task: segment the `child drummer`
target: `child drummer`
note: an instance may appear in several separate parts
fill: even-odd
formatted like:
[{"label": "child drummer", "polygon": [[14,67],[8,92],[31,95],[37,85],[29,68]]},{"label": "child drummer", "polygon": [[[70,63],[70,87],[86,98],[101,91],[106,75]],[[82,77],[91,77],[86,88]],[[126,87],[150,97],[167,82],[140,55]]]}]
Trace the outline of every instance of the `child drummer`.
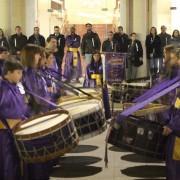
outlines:
[{"label": "child drummer", "polygon": [[24,100],[24,95],[19,89],[17,85],[20,81],[22,77],[23,67],[19,62],[15,61],[6,61],[4,65],[2,79],[0,87],[0,142],[0,179],[3,180],[19,180],[20,178],[20,169],[19,165],[20,163],[16,150],[13,140],[11,132],[7,128],[1,121],[5,120],[9,123],[9,128],[12,128],[18,123],[22,120],[26,119],[28,115],[28,110],[26,104]]},{"label": "child drummer", "polygon": [[103,69],[101,55],[99,51],[95,51],[92,56],[91,62],[90,63],[87,67],[86,70],[86,74],[84,83],[84,87],[93,88],[100,86],[102,86],[103,76]]}]

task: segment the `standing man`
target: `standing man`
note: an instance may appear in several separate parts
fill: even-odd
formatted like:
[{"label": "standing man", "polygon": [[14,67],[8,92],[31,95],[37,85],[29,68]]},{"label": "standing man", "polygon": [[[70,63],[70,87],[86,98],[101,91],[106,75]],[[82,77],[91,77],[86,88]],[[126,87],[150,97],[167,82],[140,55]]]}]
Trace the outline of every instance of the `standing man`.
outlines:
[{"label": "standing man", "polygon": [[118,27],[118,32],[115,33],[113,38],[113,42],[114,41],[116,45],[115,50],[116,48],[116,52],[125,53],[127,53],[128,49],[128,35],[123,32],[123,27],[121,26]]},{"label": "standing man", "polygon": [[101,45],[100,39],[97,33],[93,32],[92,29],[92,24],[88,23],[84,26],[86,26],[87,31],[83,36],[81,46],[81,50],[82,56],[85,56],[85,60],[86,66],[91,62],[92,54],[96,51],[100,51]]},{"label": "standing man", "polygon": [[162,25],[161,28],[161,32],[158,36],[160,37],[161,43],[161,55],[160,62],[160,66],[162,66],[163,62],[163,57],[164,57],[163,53],[164,51],[164,47],[169,44],[170,44],[171,39],[171,35],[167,33],[166,32],[167,29],[166,26]]},{"label": "standing man", "polygon": [[11,52],[13,55],[19,55],[21,50],[22,50],[22,49],[27,43],[27,38],[22,32],[22,30],[20,26],[16,26],[15,28],[15,32],[17,32],[11,36],[9,40]]},{"label": "standing man", "polygon": [[105,40],[102,45],[102,51],[105,52],[114,52],[115,50],[115,44],[113,40],[113,33],[114,32],[110,31],[108,33],[108,39]]},{"label": "standing man", "polygon": [[33,44],[35,44],[39,46],[45,47],[45,39],[41,34],[40,36],[39,30],[40,32],[39,27],[34,27],[34,34],[29,37],[28,42],[28,43]]},{"label": "standing man", "polygon": [[59,26],[54,26],[54,34],[50,34],[50,36],[52,36],[56,38],[57,42],[57,49],[58,49],[56,53],[54,54],[56,59],[57,64],[59,69],[61,70],[62,69],[61,65],[62,67],[62,62],[64,55],[65,42],[65,38],[63,34],[60,33],[60,29]]},{"label": "standing man", "polygon": [[79,49],[80,45],[80,40],[81,40],[80,36],[75,33],[76,30],[74,26],[73,25],[70,29],[70,33],[72,33],[66,37],[66,41],[67,51],[65,59],[64,73],[65,77],[69,83],[72,79],[76,79],[76,82],[79,82],[79,78],[80,78],[82,73],[81,62]]}]

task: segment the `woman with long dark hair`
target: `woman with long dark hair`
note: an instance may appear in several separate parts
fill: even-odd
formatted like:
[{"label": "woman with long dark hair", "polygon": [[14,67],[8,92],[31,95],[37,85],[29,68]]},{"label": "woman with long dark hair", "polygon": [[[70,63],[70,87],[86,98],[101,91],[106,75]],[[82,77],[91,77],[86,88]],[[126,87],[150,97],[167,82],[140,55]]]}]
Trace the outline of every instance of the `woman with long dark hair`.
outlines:
[{"label": "woman with long dark hair", "polygon": [[6,37],[5,37],[3,29],[0,28],[0,47],[4,47],[8,49],[9,51],[9,44]]},{"label": "woman with long dark hair", "polygon": [[92,56],[92,58],[90,64],[87,66],[86,71],[85,79],[84,83],[84,87],[88,87],[93,88],[99,86],[103,85],[102,84],[103,75],[103,71],[101,55],[99,51],[95,51]]}]

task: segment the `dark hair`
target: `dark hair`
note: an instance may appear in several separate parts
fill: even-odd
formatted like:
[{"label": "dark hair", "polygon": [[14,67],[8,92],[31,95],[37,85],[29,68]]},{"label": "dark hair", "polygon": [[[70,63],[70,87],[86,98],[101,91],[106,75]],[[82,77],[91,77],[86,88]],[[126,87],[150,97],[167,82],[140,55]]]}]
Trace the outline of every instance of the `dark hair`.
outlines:
[{"label": "dark hair", "polygon": [[36,45],[30,44],[28,44],[22,49],[21,54],[21,58],[20,56],[21,62],[22,64],[27,67],[34,67],[34,60],[35,60],[34,58],[35,54],[39,54],[37,53],[41,54],[42,52],[42,51],[41,47],[40,47]]},{"label": "dark hair", "polygon": [[18,25],[14,28],[16,29],[17,28],[21,29],[21,26]]},{"label": "dark hair", "polygon": [[123,26],[118,26],[118,29],[122,29],[123,31]]},{"label": "dark hair", "polygon": [[113,32],[111,31],[109,31],[107,32],[113,34]]},{"label": "dark hair", "polygon": [[92,57],[96,54],[99,54],[100,56],[100,60],[98,62],[98,66],[101,65],[102,65],[102,60],[100,51],[96,50],[95,50],[92,55],[91,62],[90,61],[90,65],[93,69],[94,65],[94,57]]},{"label": "dark hair", "polygon": [[15,60],[8,60],[6,61],[5,62],[3,68],[3,76],[7,74],[9,70],[11,72],[12,72],[16,70],[23,70],[23,66],[19,61]]},{"label": "dark hair", "polygon": [[130,35],[130,36],[135,35],[137,34],[134,32],[133,31]]},{"label": "dark hair", "polygon": [[36,26],[35,28],[34,26],[34,30],[38,28],[38,29],[40,28]]},{"label": "dark hair", "polygon": [[51,40],[52,39],[56,39],[57,40],[56,36],[52,35],[50,35],[47,39],[48,44]]},{"label": "dark hair", "polygon": [[9,50],[5,47],[0,46],[0,54],[4,53],[2,52],[7,52]]},{"label": "dark hair", "polygon": [[90,23],[86,23],[85,25],[87,28],[88,25],[92,26],[92,24]]},{"label": "dark hair", "polygon": [[0,28],[0,30],[2,33],[2,37],[4,37],[4,32],[2,28]]},{"label": "dark hair", "polygon": [[61,27],[57,26],[54,26],[54,29],[57,28],[59,29]]},{"label": "dark hair", "polygon": [[172,37],[176,37],[174,35],[176,31],[178,32],[178,36],[180,36],[180,33],[178,29],[175,29],[172,34]]},{"label": "dark hair", "polygon": [[152,28],[151,26],[150,33],[151,35],[152,33],[151,34],[152,29],[155,29],[155,35],[157,35],[157,28],[153,26]]}]

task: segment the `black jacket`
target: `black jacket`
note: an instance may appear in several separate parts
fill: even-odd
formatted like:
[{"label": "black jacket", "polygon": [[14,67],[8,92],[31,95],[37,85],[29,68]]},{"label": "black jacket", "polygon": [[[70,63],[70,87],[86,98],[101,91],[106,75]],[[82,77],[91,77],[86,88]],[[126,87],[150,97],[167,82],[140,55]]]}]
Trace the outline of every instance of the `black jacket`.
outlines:
[{"label": "black jacket", "polygon": [[0,40],[0,46],[7,48],[9,51],[9,44],[6,38],[7,37],[2,37]]},{"label": "black jacket", "polygon": [[147,59],[151,59],[151,55],[152,53],[152,57],[155,58],[161,58],[162,54],[161,56],[162,52],[161,54],[161,40],[159,36],[157,34],[153,40],[153,38],[152,34],[150,34],[146,36],[146,42],[145,40],[146,47],[146,51]]},{"label": "black jacket", "polygon": [[115,33],[113,37],[113,41],[115,42],[116,46],[116,52],[127,53],[128,47],[128,39],[129,39],[127,34],[123,33],[124,34],[116,33]]},{"label": "black jacket", "polygon": [[114,52],[115,50],[115,43],[114,42],[109,40],[110,39],[108,39],[104,41],[102,45],[102,51],[105,52]]},{"label": "black jacket", "polygon": [[129,40],[128,47],[128,58],[130,58],[131,62],[134,66],[140,66],[142,63],[140,59],[141,58],[143,58],[143,50],[141,42],[139,40],[135,40],[132,45],[132,40]]},{"label": "black jacket", "polygon": [[50,34],[50,36],[56,37],[57,41],[57,44],[58,52],[55,53],[55,56],[57,56],[62,60],[64,56],[65,41],[65,36],[62,34],[57,35],[57,36],[54,34]]},{"label": "black jacket", "polygon": [[33,44],[39,45],[40,46],[45,47],[45,38],[41,35],[35,36],[34,34],[30,36],[28,40],[28,43]]},{"label": "black jacket", "polygon": [[10,47],[12,55],[13,54],[17,54],[17,51],[21,51],[23,47],[27,44],[27,38],[26,36],[22,34],[20,35],[15,34],[11,36],[9,40]]},{"label": "black jacket", "polygon": [[87,32],[87,33],[83,35],[81,46],[81,51],[82,55],[86,55],[84,54],[87,53],[91,54],[96,50],[100,51],[101,45],[101,44],[98,34],[93,32]]}]

